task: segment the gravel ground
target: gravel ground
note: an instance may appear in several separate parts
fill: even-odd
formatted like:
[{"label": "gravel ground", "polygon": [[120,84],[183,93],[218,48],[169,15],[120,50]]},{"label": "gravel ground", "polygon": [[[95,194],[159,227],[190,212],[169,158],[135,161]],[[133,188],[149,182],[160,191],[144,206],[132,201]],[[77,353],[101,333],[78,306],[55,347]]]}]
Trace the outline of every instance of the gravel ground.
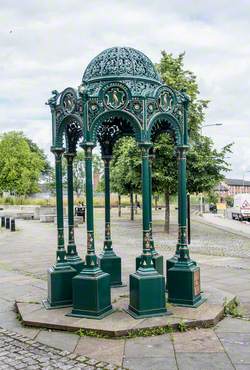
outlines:
[{"label": "gravel ground", "polygon": [[[191,242],[190,249],[191,253],[195,253],[219,256],[242,257],[246,257],[250,258],[250,237],[239,235],[226,230],[218,229],[215,227],[197,220],[198,217],[194,216],[191,222]],[[157,246],[161,249],[173,250],[173,245],[176,245],[177,233],[177,225],[173,223],[177,217],[173,213],[172,218],[172,222],[169,235],[162,232],[163,228],[163,222],[159,220],[159,214],[158,218],[155,222],[154,233],[154,239]]]}]

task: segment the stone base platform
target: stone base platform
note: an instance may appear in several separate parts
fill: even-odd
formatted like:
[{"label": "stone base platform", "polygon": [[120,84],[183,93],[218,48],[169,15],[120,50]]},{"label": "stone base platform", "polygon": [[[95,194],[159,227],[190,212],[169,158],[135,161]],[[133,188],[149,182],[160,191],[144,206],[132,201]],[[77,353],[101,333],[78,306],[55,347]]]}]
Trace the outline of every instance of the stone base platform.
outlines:
[{"label": "stone base platform", "polygon": [[58,309],[46,310],[41,303],[16,302],[16,308],[21,317],[23,324],[29,326],[70,331],[75,332],[80,329],[84,330],[85,334],[89,331],[93,331],[100,335],[112,337],[118,337],[131,335],[141,334],[141,330],[145,330],[150,336],[150,332],[160,334],[160,328],[172,330],[177,330],[185,327],[185,329],[192,328],[210,327],[216,325],[224,316],[224,307],[225,301],[230,302],[236,298],[233,295],[227,292],[217,289],[211,287],[207,287],[205,294],[208,300],[197,308],[180,307],[167,304],[167,308],[171,315],[159,317],[136,319],[132,318],[125,310],[128,305],[128,300],[127,289],[121,287],[112,291],[112,295],[114,312],[110,315],[101,320],[69,317],[65,315],[71,312],[71,307]]}]

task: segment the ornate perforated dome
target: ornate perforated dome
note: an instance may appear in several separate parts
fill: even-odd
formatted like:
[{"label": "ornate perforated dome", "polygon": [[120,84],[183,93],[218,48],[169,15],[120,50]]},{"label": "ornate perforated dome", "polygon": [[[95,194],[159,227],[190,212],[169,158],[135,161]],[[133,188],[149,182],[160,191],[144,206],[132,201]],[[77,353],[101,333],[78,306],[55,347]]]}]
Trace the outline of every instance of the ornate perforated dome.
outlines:
[{"label": "ornate perforated dome", "polygon": [[147,80],[154,82],[161,82],[160,78],[151,60],[143,53],[135,49],[127,47],[114,47],[105,50],[98,55],[90,62],[85,71],[83,77],[83,82],[95,82],[103,80],[111,80],[117,78]]}]

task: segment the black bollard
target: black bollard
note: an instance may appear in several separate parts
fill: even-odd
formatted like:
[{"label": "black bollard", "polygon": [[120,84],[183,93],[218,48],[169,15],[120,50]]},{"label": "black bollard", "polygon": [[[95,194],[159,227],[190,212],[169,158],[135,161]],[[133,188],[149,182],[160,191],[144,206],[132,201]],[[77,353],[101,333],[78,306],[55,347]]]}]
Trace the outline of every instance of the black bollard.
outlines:
[{"label": "black bollard", "polygon": [[5,225],[6,229],[10,229],[10,218],[8,217],[6,217],[5,221]]},{"label": "black bollard", "polygon": [[5,227],[5,218],[3,215],[1,218],[1,227]]},{"label": "black bollard", "polygon": [[12,232],[16,231],[15,224],[15,219],[11,219],[10,231]]}]

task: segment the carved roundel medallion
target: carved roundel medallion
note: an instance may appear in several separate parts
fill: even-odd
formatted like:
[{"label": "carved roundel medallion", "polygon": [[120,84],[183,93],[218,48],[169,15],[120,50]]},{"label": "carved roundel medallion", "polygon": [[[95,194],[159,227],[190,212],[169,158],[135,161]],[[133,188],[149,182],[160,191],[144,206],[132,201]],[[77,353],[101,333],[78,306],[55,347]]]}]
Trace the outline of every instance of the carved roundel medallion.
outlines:
[{"label": "carved roundel medallion", "polygon": [[68,88],[62,93],[60,101],[60,105],[65,114],[70,114],[74,112],[76,108],[77,104],[77,99],[75,91],[71,88]]},{"label": "carved roundel medallion", "polygon": [[68,113],[72,113],[74,111],[76,103],[76,100],[74,96],[71,92],[67,92],[63,98],[63,104],[64,110]]},{"label": "carved roundel medallion", "polygon": [[125,90],[122,87],[118,86],[113,86],[109,88],[108,88],[104,94],[104,102],[107,108],[112,109],[119,109],[123,108],[126,104],[128,99],[127,98],[127,94]]},{"label": "carved roundel medallion", "polygon": [[158,101],[160,109],[165,112],[173,110],[172,109],[174,104],[174,100],[172,94],[168,91],[162,91],[160,95],[159,96]]}]

